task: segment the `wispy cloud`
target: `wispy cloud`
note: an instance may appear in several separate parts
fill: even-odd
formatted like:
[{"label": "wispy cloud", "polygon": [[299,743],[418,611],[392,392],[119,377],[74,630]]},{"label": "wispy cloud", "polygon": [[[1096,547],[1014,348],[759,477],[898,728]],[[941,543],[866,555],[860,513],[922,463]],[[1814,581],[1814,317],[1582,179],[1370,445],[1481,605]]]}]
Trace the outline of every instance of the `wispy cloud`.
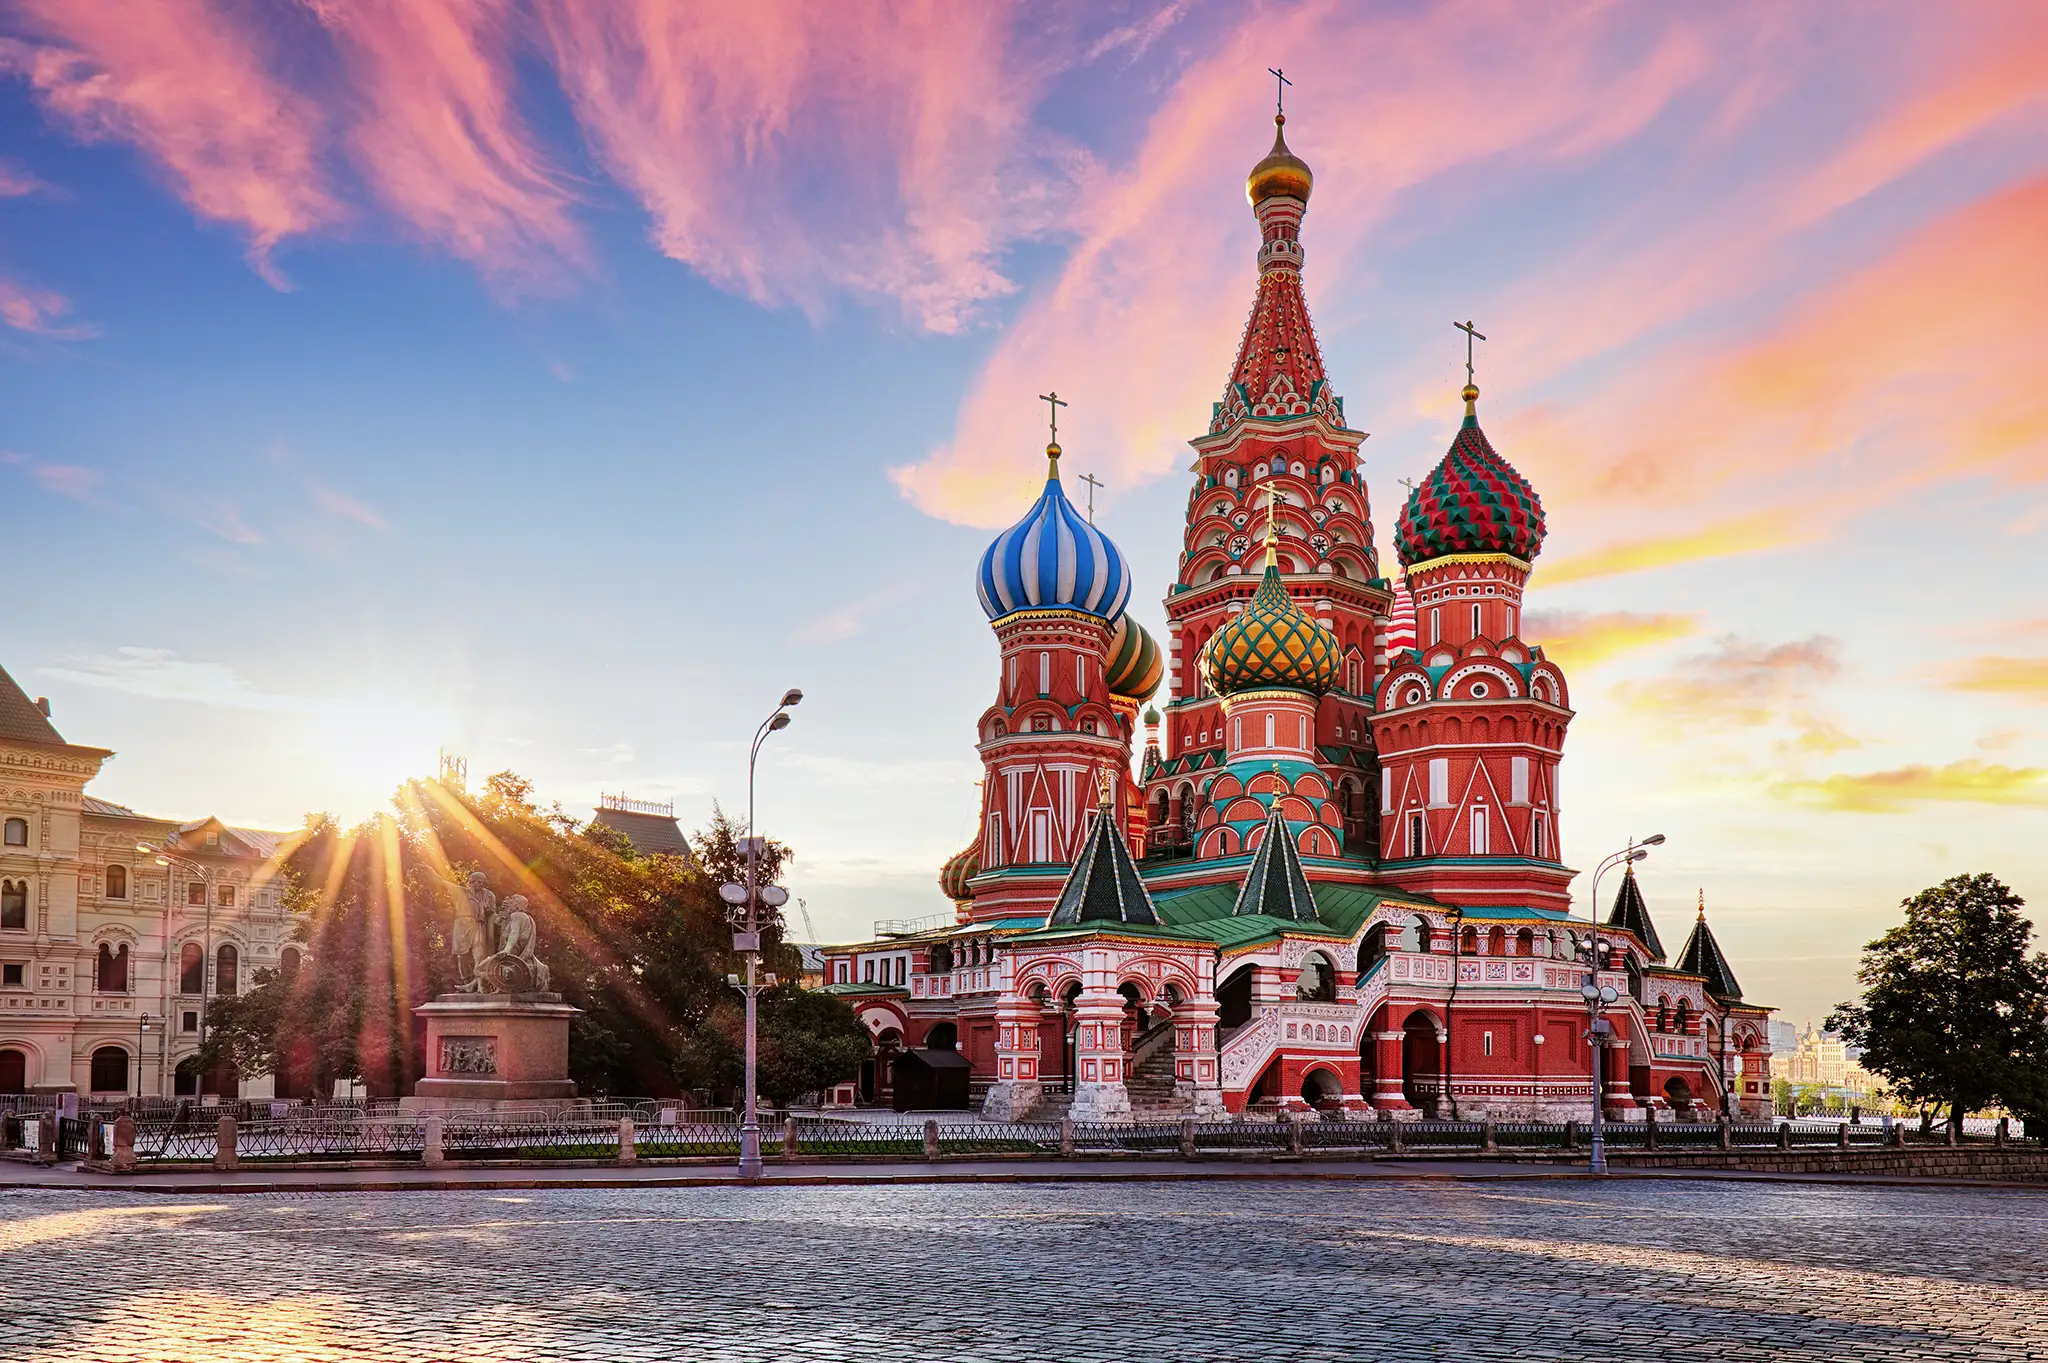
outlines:
[{"label": "wispy cloud", "polygon": [[1775,729],[1780,733],[1773,746],[1782,759],[1831,754],[1863,746],[1863,742],[1833,718],[1821,692],[1842,673],[1838,642],[1825,636],[1771,645],[1730,635],[1717,639],[1709,652],[1685,658],[1666,673],[1650,680],[1625,682],[1614,687],[1614,697],[1638,715],[1703,739],[1730,729]]},{"label": "wispy cloud", "polygon": [[1692,532],[1681,531],[1618,543],[1546,563],[1541,570],[1541,582],[1547,586],[1674,566],[1792,546],[1818,536],[1820,526],[1783,511],[1768,511],[1735,517]]},{"label": "wispy cloud", "polygon": [[318,481],[309,481],[308,491],[317,506],[330,514],[379,531],[388,529],[388,523],[382,514],[366,503],[338,491]]},{"label": "wispy cloud", "polygon": [[1591,613],[1532,609],[1524,614],[1521,630],[1523,637],[1542,646],[1546,653],[1570,669],[1590,669],[1617,656],[1691,635],[1698,630],[1698,617],[1690,614],[1614,612]]},{"label": "wispy cloud", "polygon": [[0,464],[19,468],[25,477],[46,492],[97,507],[108,505],[100,494],[106,480],[99,470],[77,465],[36,461],[16,452],[0,451]]},{"label": "wispy cloud", "polygon": [[1032,113],[1058,58],[1024,45],[1036,14],[1001,4],[910,3],[877,9],[770,0],[735,6],[674,5],[661,0],[534,0],[559,80],[599,161],[648,211],[657,248],[720,285],[760,302],[819,311],[839,292],[887,303],[929,331],[957,332],[1016,286],[1001,268],[1006,247],[1046,229],[1086,158],[1064,140],[1034,126]]},{"label": "wispy cloud", "polygon": [[60,656],[57,665],[37,669],[43,675],[86,686],[144,697],[235,709],[274,711],[306,711],[312,704],[300,698],[266,693],[226,664],[183,660],[172,650],[127,645],[109,654]]},{"label": "wispy cloud", "polygon": [[899,583],[869,593],[801,623],[788,635],[790,644],[814,646],[843,642],[863,633],[872,617],[879,611],[909,596],[914,590],[914,583]]},{"label": "wispy cloud", "polygon": [[1770,792],[1779,798],[1841,812],[1887,814],[1905,812],[1919,804],[1960,803],[2048,808],[2048,769],[1990,764],[1971,759],[1940,766],[1917,765],[1863,774],[1838,774],[1814,780],[1796,780],[1774,783]]},{"label": "wispy cloud", "polygon": [[274,284],[283,285],[270,254],[283,239],[337,223],[344,214],[318,163],[319,117],[317,104],[271,75],[256,40],[269,29],[229,0],[99,0],[82,5],[60,0],[18,0],[14,8],[42,43],[0,39],[0,69],[26,78],[49,115],[81,140],[127,142],[147,155],[195,214],[240,229],[248,238],[250,259]]},{"label": "wispy cloud", "polygon": [[63,340],[88,339],[98,334],[96,328],[86,324],[64,320],[73,308],[70,300],[56,291],[34,287],[0,275],[0,322],[22,332]]},{"label": "wispy cloud", "polygon": [[1953,689],[2006,696],[2035,703],[2048,703],[2048,658],[2034,657],[1981,656],[1967,660],[1954,666],[1946,674],[1947,684]]},{"label": "wispy cloud", "polygon": [[26,197],[32,195],[50,193],[51,187],[36,177],[18,163],[0,157],[0,198]]},{"label": "wispy cloud", "polygon": [[508,296],[558,289],[591,265],[584,239],[569,213],[575,199],[569,180],[536,138],[516,105],[515,12],[504,0],[304,0],[332,35],[360,110],[347,135],[355,163],[386,205],[430,242],[477,267],[499,292]]},{"label": "wispy cloud", "polygon": [[265,537],[246,521],[239,506],[223,497],[208,497],[194,498],[181,495],[169,499],[168,505],[174,514],[201,530],[231,544],[244,547],[256,547],[265,543]]}]

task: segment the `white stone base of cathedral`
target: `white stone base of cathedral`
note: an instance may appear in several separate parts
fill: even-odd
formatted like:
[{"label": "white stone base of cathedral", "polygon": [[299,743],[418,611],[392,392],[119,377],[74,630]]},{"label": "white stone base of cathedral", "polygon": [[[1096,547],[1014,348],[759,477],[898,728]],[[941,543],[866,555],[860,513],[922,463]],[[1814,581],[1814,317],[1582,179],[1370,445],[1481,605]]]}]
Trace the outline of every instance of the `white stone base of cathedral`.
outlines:
[{"label": "white stone base of cathedral", "polygon": [[981,1114],[986,1121],[1012,1122],[1024,1119],[1039,1102],[1042,1095],[1042,1085],[1036,1081],[1005,1080],[992,1084],[986,1092]]},{"label": "white stone base of cathedral", "polygon": [[1125,1084],[1119,1082],[1080,1082],[1076,1086],[1069,1114],[1072,1120],[1079,1122],[1110,1122],[1127,1120],[1131,1117],[1132,1107]]},{"label": "white stone base of cathedral", "polygon": [[1175,1085],[1177,1105],[1186,1113],[1198,1119],[1213,1119],[1226,1117],[1228,1113],[1220,1089],[1213,1087],[1199,1087],[1190,1081],[1177,1080]]}]

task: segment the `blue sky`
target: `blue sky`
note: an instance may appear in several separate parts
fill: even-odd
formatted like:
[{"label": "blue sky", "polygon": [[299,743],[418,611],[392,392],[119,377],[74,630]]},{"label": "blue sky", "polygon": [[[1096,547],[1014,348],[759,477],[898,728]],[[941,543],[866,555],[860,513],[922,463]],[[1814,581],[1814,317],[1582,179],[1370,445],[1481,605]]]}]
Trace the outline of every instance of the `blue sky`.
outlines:
[{"label": "blue sky", "polygon": [[119,751],[94,791],[153,812],[288,827],[313,808],[359,817],[448,746],[482,772],[514,767],[579,814],[604,790],[675,800],[687,827],[744,800],[744,739],[787,685],[808,696],[761,772],[762,825],[799,849],[793,886],[826,936],[946,908],[932,877],[974,818],[972,727],[994,683],[994,649],[970,585],[979,548],[1026,505],[1041,467],[1040,391],[1068,394],[1067,466],[1109,481],[1099,518],[1140,572],[1135,610],[1156,632],[1180,537],[1187,439],[1204,430],[1250,301],[1256,238],[1241,179],[1269,142],[1270,64],[1291,70],[1289,142],[1318,172],[1305,230],[1311,308],[1364,453],[1383,548],[1400,478],[1419,476],[1450,440],[1464,355],[1452,319],[1476,318],[1488,435],[1544,493],[1553,533],[1534,580],[1530,626],[1573,675],[1564,850],[1585,865],[1632,833],[1669,833],[1644,882],[1669,936],[1701,892],[1751,995],[1805,1020],[1848,992],[1854,954],[1910,891],[1959,870],[1993,869],[2036,898],[2048,891],[2039,821],[2048,805],[2048,615],[2037,582],[2048,524],[2048,264],[2048,24],[2027,4],[1802,11],[1469,4],[914,8],[877,21],[793,2],[710,16],[624,3],[601,18],[555,0],[299,6],[220,0],[25,0],[0,13],[0,496],[23,577],[0,618],[0,658],[73,739]]}]

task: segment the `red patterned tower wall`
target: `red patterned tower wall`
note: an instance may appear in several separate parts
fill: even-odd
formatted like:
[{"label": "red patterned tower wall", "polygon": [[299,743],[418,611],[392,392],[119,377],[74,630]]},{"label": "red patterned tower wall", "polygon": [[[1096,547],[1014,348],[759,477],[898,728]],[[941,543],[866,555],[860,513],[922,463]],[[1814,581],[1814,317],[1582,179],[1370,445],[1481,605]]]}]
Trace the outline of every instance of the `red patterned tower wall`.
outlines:
[{"label": "red patterned tower wall", "polygon": [[1559,863],[1559,765],[1570,718],[1569,693],[1562,672],[1514,634],[1528,565],[1505,555],[1462,555],[1429,561],[1410,572],[1423,637],[1418,650],[1395,658],[1381,683],[1373,726],[1381,769],[1379,854],[1389,879],[1409,890],[1465,902],[1569,908],[1568,874]]},{"label": "red patterned tower wall", "polygon": [[1100,802],[1103,772],[1115,773],[1120,784],[1128,780],[1131,747],[1126,718],[1103,682],[1111,626],[1096,616],[1069,610],[1021,611],[999,619],[994,626],[1001,651],[998,699],[980,718],[978,747],[985,769],[981,818],[980,871],[972,880],[972,914],[979,920],[1048,914]]}]

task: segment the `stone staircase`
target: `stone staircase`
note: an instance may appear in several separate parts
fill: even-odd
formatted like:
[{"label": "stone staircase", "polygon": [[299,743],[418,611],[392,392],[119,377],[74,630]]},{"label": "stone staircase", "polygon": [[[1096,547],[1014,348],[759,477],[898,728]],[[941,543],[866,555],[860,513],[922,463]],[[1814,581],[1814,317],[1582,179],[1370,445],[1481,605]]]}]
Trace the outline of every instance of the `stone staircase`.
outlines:
[{"label": "stone staircase", "polygon": [[1188,1105],[1176,1098],[1174,1064],[1175,1054],[1170,1048],[1160,1047],[1144,1057],[1132,1068],[1126,1079],[1126,1088],[1135,1113],[1147,1115],[1170,1112],[1177,1114]]},{"label": "stone staircase", "polygon": [[1063,1121],[1069,1115],[1073,1098],[1071,1092],[1044,1090],[1036,1103],[1018,1120],[1035,1123]]}]

